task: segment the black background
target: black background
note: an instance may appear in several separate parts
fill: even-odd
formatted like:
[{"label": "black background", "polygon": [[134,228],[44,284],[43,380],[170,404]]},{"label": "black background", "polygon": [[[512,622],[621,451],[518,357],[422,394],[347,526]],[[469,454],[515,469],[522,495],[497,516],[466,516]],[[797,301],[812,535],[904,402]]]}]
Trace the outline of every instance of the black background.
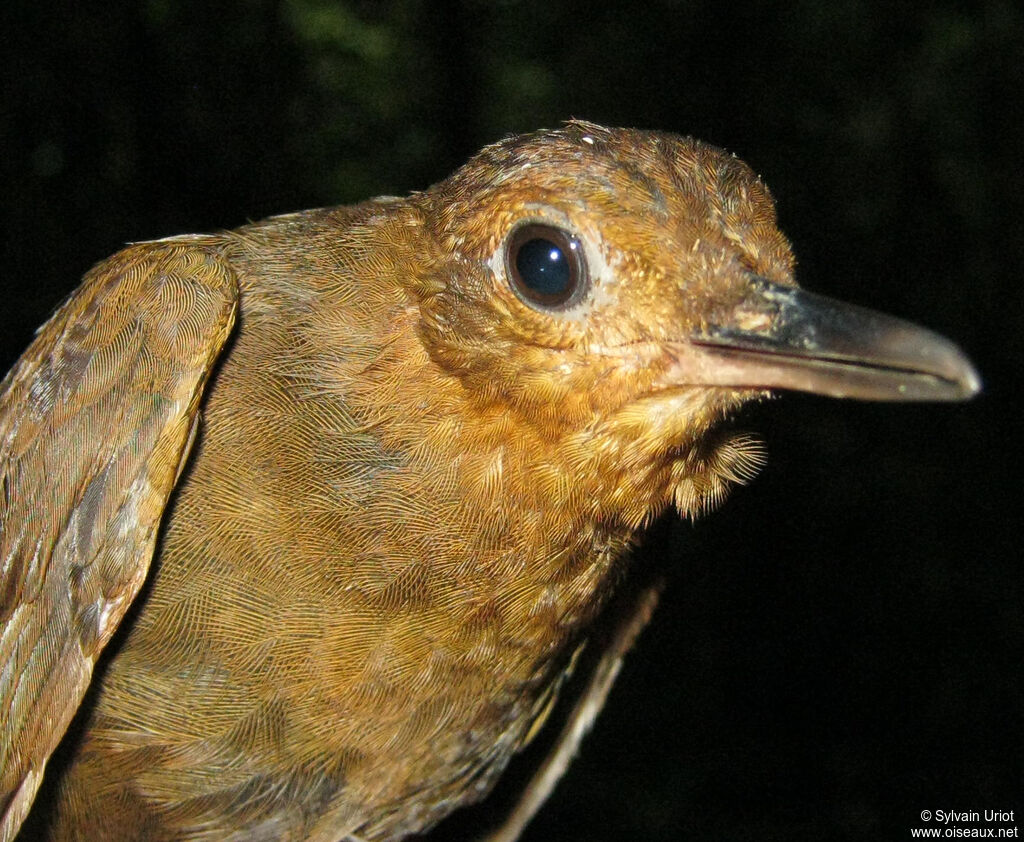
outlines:
[{"label": "black background", "polygon": [[967,405],[870,405],[791,395],[744,413],[740,424],[767,437],[771,460],[759,478],[708,519],[659,524],[642,552],[673,556],[677,576],[569,776],[527,833],[526,839],[907,839],[922,810],[1013,810],[1022,825],[1022,564],[1017,546],[1020,470],[1021,267],[1024,262],[1024,14],[1015,2],[657,2],[630,6],[553,0],[432,2],[33,2],[6,0],[0,13],[0,290],[4,368],[88,267],[127,241],[230,227],[273,213],[422,188],[448,174],[483,143],[573,117],[692,134],[735,151],[766,178],[799,258],[798,279],[807,287],[918,321],[957,340],[975,359],[985,381],[984,394]]}]

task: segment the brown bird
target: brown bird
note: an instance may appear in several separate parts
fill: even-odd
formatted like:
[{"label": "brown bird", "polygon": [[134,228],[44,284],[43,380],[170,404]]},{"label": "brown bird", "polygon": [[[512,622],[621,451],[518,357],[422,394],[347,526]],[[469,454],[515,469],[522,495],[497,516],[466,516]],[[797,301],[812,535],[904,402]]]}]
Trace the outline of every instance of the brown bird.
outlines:
[{"label": "brown bird", "polygon": [[[695,517],[756,471],[762,457],[757,443],[719,426],[743,404],[780,388],[879,400],[961,400],[978,391],[978,377],[955,345],[919,327],[802,291],[767,188],[742,161],[693,139],[572,122],[559,130],[514,137],[487,147],[451,177],[422,193],[276,217],[237,230],[135,244],[97,266],[46,325],[3,383],[0,399],[0,619],[0,801],[4,840],[11,840],[28,812],[47,763],[90,683],[94,664],[148,577],[143,598],[98,679],[94,701],[44,821],[51,839],[385,840],[427,829],[458,806],[482,798],[543,720],[595,622],[629,568],[628,549],[636,533],[667,507]],[[549,790],[614,675],[614,666],[652,607],[649,595],[634,600],[555,752],[501,838],[512,838]]]}]

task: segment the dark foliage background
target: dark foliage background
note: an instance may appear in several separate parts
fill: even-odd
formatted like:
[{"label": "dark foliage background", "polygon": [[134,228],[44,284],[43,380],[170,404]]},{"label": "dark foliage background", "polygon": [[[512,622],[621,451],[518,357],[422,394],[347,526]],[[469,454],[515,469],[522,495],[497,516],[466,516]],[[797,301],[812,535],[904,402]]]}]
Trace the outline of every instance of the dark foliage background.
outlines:
[{"label": "dark foliage background", "polygon": [[526,839],[906,839],[923,809],[1024,810],[1020,665],[1024,638],[1019,520],[1021,319],[1024,254],[1024,12],[1011,0],[915,3],[856,0],[727,3],[654,0],[628,6],[566,0],[331,2],[324,0],[138,1],[6,0],[0,9],[0,286],[4,369],[86,269],[127,241],[234,226],[268,214],[421,188],[445,176],[481,145],[506,133],[553,125],[569,117],[693,134],[737,152],[767,178],[800,260],[799,280],[816,290],[909,317],[956,339],[974,356],[986,382],[984,395],[965,406],[884,406],[789,396],[746,413],[743,424],[766,434],[772,459],[761,477],[704,522],[659,524],[643,552],[672,557],[679,574],[570,774]]}]

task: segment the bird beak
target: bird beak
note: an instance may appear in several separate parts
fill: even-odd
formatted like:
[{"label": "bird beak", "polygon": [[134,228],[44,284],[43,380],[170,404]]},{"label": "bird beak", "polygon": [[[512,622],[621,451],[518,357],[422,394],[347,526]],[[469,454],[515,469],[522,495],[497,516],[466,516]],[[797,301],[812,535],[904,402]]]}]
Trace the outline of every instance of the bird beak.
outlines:
[{"label": "bird beak", "polygon": [[893,401],[956,401],[969,399],[980,390],[980,378],[965,354],[954,344],[938,334],[899,319],[752,275],[748,289],[741,301],[720,319],[713,319],[683,343],[672,343],[669,349],[673,362],[661,381],[666,385],[707,385],[762,389],[790,389],[837,397]]}]

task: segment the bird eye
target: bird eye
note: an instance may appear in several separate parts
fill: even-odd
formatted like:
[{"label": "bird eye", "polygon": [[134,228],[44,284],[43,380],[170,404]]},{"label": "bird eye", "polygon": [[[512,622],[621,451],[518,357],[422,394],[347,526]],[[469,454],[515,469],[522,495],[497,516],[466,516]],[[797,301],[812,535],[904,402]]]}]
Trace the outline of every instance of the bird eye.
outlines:
[{"label": "bird eye", "polygon": [[576,301],[587,287],[588,275],[581,242],[566,231],[548,224],[530,223],[515,228],[507,241],[505,257],[507,276],[519,297],[531,305],[543,308],[562,308]]}]

